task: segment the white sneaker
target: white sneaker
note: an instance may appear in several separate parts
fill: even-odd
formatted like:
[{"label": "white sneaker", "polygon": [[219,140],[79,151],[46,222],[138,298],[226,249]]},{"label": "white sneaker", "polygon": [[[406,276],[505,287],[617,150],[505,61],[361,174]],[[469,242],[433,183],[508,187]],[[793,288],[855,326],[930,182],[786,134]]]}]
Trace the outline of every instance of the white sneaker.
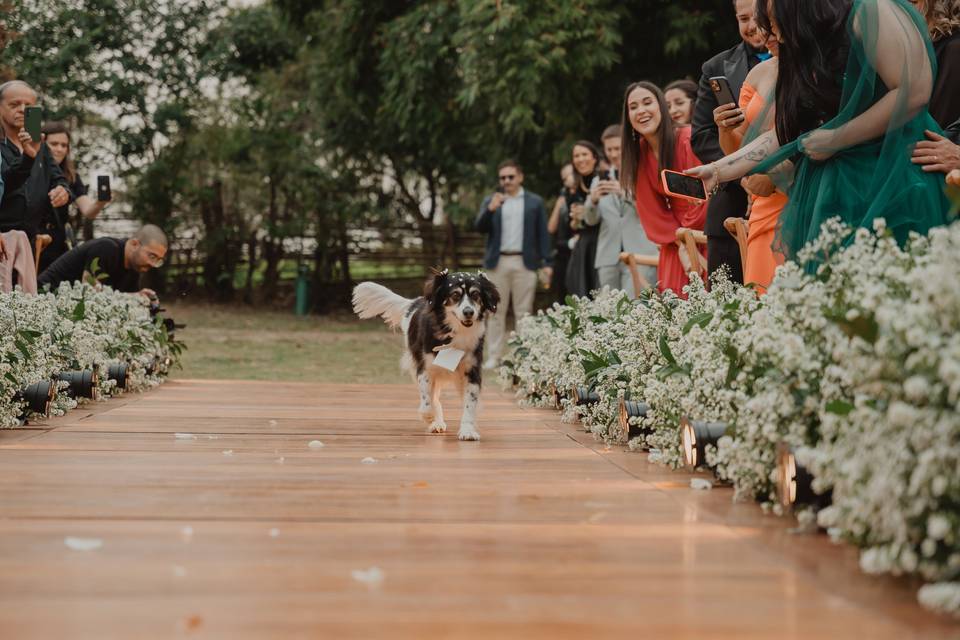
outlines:
[{"label": "white sneaker", "polygon": [[496,359],[492,358],[487,359],[483,365],[483,369],[496,369],[499,365]]}]

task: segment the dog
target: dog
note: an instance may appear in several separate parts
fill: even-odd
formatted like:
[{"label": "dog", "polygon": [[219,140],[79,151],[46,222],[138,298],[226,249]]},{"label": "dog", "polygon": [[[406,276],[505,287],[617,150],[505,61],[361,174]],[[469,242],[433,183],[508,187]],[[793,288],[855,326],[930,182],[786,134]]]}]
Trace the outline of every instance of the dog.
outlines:
[{"label": "dog", "polygon": [[400,365],[411,373],[418,385],[420,398],[419,415],[428,426],[428,433],[443,433],[447,429],[440,401],[442,387],[452,382],[463,400],[463,413],[458,434],[459,440],[474,441],[480,439],[476,417],[481,389],[484,340],[487,316],[496,313],[501,298],[497,288],[484,274],[450,273],[446,270],[433,270],[424,287],[423,295],[414,299],[405,298],[376,283],[365,282],[355,286],[352,297],[354,310],[361,319],[381,316],[389,326],[401,329],[405,337],[406,349]]}]

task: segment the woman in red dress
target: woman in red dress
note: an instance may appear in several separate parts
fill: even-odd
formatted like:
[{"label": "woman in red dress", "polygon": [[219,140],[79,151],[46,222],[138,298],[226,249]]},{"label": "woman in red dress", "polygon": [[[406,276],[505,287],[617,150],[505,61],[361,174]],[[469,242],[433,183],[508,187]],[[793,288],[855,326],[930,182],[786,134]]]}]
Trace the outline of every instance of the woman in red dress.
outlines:
[{"label": "woman in red dress", "polygon": [[671,290],[683,297],[683,288],[688,282],[688,276],[681,262],[676,237],[676,229],[684,227],[699,230],[704,228],[706,213],[706,203],[696,204],[680,198],[669,196],[664,192],[660,177],[661,170],[668,169],[681,172],[701,164],[691,148],[691,128],[687,126],[676,126],[670,117],[663,93],[657,86],[649,82],[637,82],[629,86],[625,93],[623,112],[622,166],[621,181],[624,190],[633,194],[641,223],[649,239],[660,246],[658,273],[658,291]]}]

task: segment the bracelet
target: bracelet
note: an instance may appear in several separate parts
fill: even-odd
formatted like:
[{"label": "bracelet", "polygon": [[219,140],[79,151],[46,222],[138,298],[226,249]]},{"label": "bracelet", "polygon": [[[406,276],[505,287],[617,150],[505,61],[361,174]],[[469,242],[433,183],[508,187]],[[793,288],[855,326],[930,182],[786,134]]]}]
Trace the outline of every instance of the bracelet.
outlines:
[{"label": "bracelet", "polygon": [[715,179],[715,183],[707,196],[712,198],[720,189],[721,185],[720,178],[720,171],[718,166],[713,162],[713,174]]}]

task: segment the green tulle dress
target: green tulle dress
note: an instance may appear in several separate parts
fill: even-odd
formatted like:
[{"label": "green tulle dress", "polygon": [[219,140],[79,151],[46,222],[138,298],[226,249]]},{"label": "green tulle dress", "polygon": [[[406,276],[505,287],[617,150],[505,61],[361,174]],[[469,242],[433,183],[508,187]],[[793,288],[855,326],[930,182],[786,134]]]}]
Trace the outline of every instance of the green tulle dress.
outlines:
[{"label": "green tulle dress", "polygon": [[[808,133],[784,147],[752,172],[765,173],[790,158],[795,164],[791,183],[783,186],[790,200],[780,217],[776,247],[789,258],[796,259],[798,251],[817,237],[825,220],[837,217],[853,227],[870,227],[881,217],[902,245],[912,231],[922,233],[948,222],[949,204],[945,194],[943,175],[924,172],[910,161],[914,143],[924,139],[926,129],[941,131],[926,109],[930,91],[924,75],[924,56],[935,78],[936,62],[924,21],[907,0],[855,0],[847,27],[852,42],[844,79],[840,113],[821,128],[837,133],[835,146],[826,146],[833,155],[825,161],[815,161],[804,155]],[[903,56],[904,64],[893,110],[879,116],[870,109],[890,93],[876,70],[882,56]]]}]

